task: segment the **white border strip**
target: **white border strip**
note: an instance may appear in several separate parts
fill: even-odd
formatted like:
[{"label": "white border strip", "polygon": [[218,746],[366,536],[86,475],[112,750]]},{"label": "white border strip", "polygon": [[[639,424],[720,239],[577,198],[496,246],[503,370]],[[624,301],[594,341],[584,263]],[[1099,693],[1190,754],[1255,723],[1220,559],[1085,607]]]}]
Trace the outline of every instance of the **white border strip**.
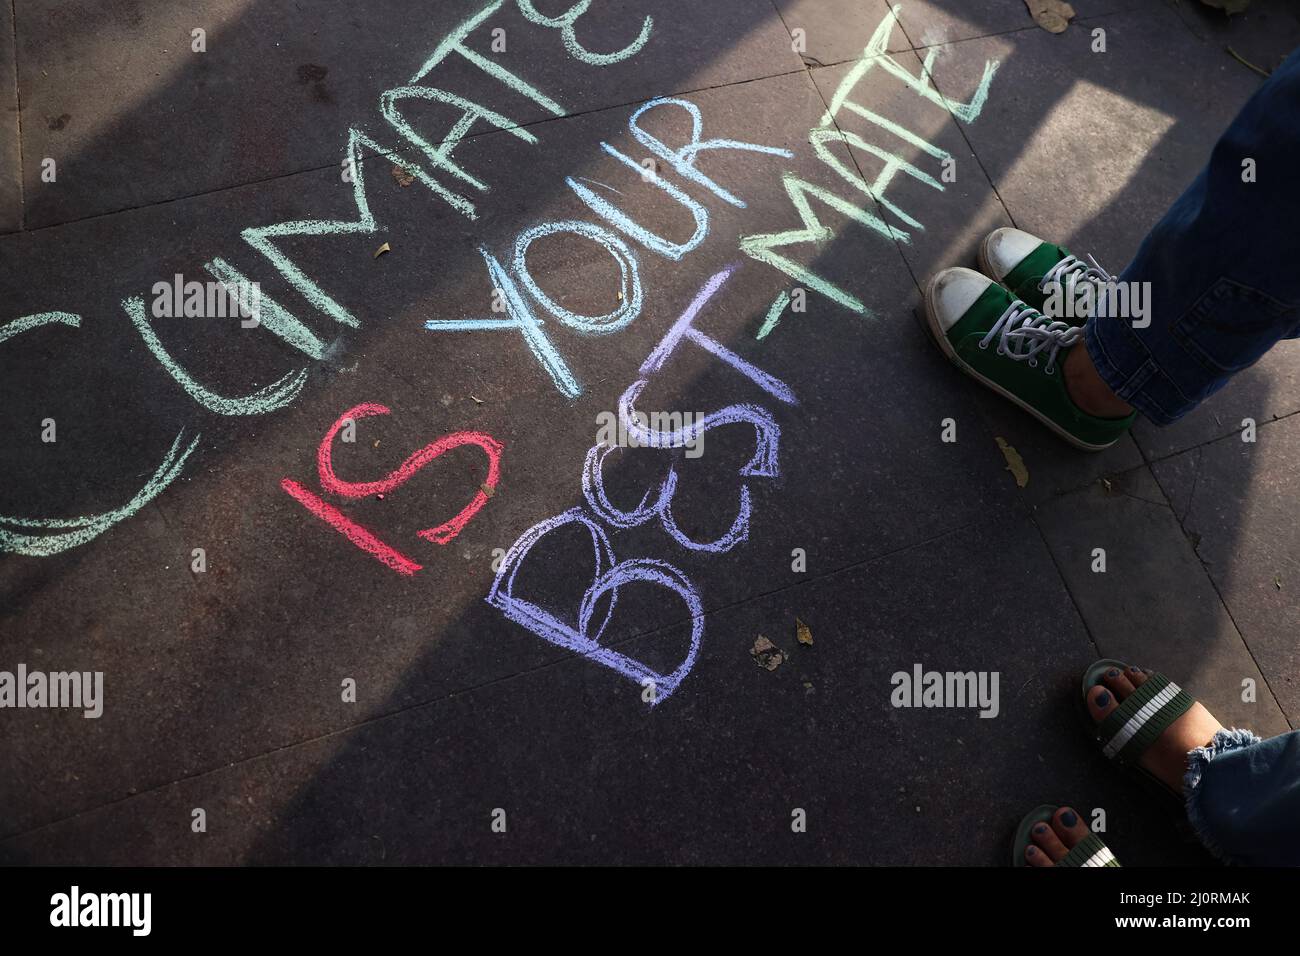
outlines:
[{"label": "white border strip", "polygon": [[1116,755],[1145,724],[1179,692],[1180,687],[1171,681],[1135,713],[1105,745],[1103,751],[1106,757],[1113,759]]},{"label": "white border strip", "polygon": [[1116,862],[1114,857],[1108,847],[1103,846],[1087,860],[1081,864],[1081,868],[1086,867],[1104,867],[1112,862]]}]

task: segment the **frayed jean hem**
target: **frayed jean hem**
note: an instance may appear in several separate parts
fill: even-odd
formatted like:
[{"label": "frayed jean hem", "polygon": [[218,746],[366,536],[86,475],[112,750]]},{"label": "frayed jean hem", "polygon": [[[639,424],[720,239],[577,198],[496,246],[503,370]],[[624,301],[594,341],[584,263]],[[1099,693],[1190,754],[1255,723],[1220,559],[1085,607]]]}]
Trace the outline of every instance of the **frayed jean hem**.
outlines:
[{"label": "frayed jean hem", "polygon": [[1203,775],[1211,762],[1220,755],[1235,750],[1249,747],[1261,742],[1261,738],[1249,730],[1232,728],[1218,730],[1208,745],[1194,749],[1188,753],[1188,768],[1183,779],[1183,787],[1185,807],[1189,822],[1198,838],[1212,855],[1226,863],[1239,865],[1243,862],[1234,858],[1216,839],[1200,805],[1200,787]]}]

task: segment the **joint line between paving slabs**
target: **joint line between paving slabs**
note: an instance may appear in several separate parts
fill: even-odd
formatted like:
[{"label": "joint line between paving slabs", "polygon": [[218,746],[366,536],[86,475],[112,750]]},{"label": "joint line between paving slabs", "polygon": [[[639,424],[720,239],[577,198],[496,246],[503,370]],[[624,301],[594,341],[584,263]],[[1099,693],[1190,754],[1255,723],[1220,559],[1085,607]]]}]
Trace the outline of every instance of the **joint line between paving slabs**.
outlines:
[{"label": "joint line between paving slabs", "polygon": [[[814,67],[805,63],[803,70],[814,91],[823,105],[825,114],[831,121],[849,157],[876,209],[882,222],[889,222],[885,217],[886,212],[870,189],[870,184],[860,166],[856,155],[847,140],[835,117],[830,113],[830,107],[812,75]],[[899,257],[918,291],[922,288],[903,251],[902,247],[891,226],[891,238]],[[789,28],[774,0],[771,1],[775,12],[788,36],[793,38]],[[841,62],[854,62],[849,59]],[[886,52],[879,55],[890,55]],[[909,46],[912,41],[908,38]]]},{"label": "joint line between paving slabs", "polygon": [[[936,47],[951,46],[976,40],[1007,36],[1042,29],[1036,24],[1032,23],[1026,26],[1017,27],[943,41],[921,45],[913,45],[909,48],[914,52],[920,52]],[[1130,12],[1126,9],[1115,9],[1083,17],[1076,16],[1070,23],[1071,26],[1093,22],[1109,17]],[[905,27],[900,19],[899,25],[906,37],[907,35]],[[908,36],[909,45],[914,43]]]},{"label": "joint line between paving slabs", "polygon": [[1031,513],[1028,517],[1038,533],[1043,546],[1063,587],[1096,654],[1100,658],[1102,653],[1085,615],[1063,572],[1059,562],[1048,541],[1035,515]]},{"label": "joint line between paving slabs", "polygon": [[[979,166],[995,196],[1005,212],[1013,227],[1019,228],[1014,216],[973,145],[961,123],[952,112],[947,97],[942,91],[932,73],[925,73],[942,97],[953,122]],[[934,47],[953,46],[959,43],[1022,32],[1032,29],[1039,29],[1035,26],[1031,26],[974,37],[969,37],[954,41],[930,45],[926,47],[911,47],[914,54],[920,50]],[[1081,26],[1086,22],[1094,22],[1119,11],[1112,12],[1087,18],[1077,18],[1071,25]],[[909,43],[913,43],[900,19],[899,26]],[[1146,460],[1146,454],[1139,445],[1139,451]]]},{"label": "joint line between paving slabs", "polygon": [[[1238,437],[1240,433],[1239,429],[1231,429],[1225,433],[1208,438],[1201,442],[1148,459],[1145,463],[1153,465],[1168,461],[1190,451],[1204,448],[1210,445]],[[1261,431],[1267,427],[1284,421],[1300,413],[1300,409],[1276,416],[1268,420],[1257,423],[1257,429]],[[1141,444],[1135,438],[1135,442],[1141,452]]]},{"label": "joint line between paving slabs", "polygon": [[943,100],[945,110],[949,115],[951,121],[974,158],[999,204],[1003,209],[1008,219],[1014,228],[1019,228],[1014,216],[1002,196],[997,186],[975,148],[962,124],[952,110],[950,101],[939,86],[932,72],[926,69],[924,60],[914,51],[921,63],[923,78],[928,79]]},{"label": "joint line between paving slabs", "polygon": [[[1251,647],[1245,633],[1236,620],[1232,610],[1221,591],[1205,560],[1194,545],[1192,550],[1205,576],[1261,678],[1267,691],[1273,702],[1289,725],[1293,723],[1291,715],[1287,713],[1280,700],[1272,689],[1269,679]],[[1192,490],[1188,498],[1186,515],[1190,516],[1195,492],[1203,465],[1203,445],[1193,449],[1197,455],[1197,461]],[[1185,538],[1190,541],[1184,519],[1180,519],[1170,503],[1170,509]],[[1151,476],[1167,500],[1169,496],[1154,469],[1150,469]]]},{"label": "joint line between paving slabs", "polygon": [[[1041,29],[1036,25],[1013,28],[949,40],[920,45],[916,45],[907,34],[905,27],[900,19],[898,25],[908,41],[908,46],[904,48],[896,48],[885,52],[892,53],[910,52],[919,53],[937,47],[951,46],[972,41],[999,37]],[[819,61],[814,68],[820,69],[838,66],[855,61],[856,56],[826,63]],[[1071,22],[1081,24],[1099,19],[1108,13],[1087,18],[1077,18]]]},{"label": "joint line between paving slabs", "polygon": [[17,23],[16,0],[10,0],[11,14],[11,31],[13,44],[15,104],[17,108],[16,120],[18,151],[19,233],[25,230],[25,172],[23,150],[22,111],[22,100],[19,80]]},{"label": "joint line between paving slabs", "polygon": [[[662,96],[681,97],[794,75],[805,69],[784,71],[683,90],[576,111],[559,116],[550,116],[509,126],[468,133],[455,142],[466,142],[482,136],[489,136],[608,111],[643,105]],[[252,186],[263,185],[300,175],[319,172],[336,168],[333,162],[321,165],[310,166],[245,181],[227,184],[191,193],[118,208],[43,225],[29,231],[34,232],[95,220],[123,213],[138,211]],[[368,158],[388,158],[407,155],[420,151],[421,147],[411,144],[403,147],[371,153],[362,150],[361,162]]]}]

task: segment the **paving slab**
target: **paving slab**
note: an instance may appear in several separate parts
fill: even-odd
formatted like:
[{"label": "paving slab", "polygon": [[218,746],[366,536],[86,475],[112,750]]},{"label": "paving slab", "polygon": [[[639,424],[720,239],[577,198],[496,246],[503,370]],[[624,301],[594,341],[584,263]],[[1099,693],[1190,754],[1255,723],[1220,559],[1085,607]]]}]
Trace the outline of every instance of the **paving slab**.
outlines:
[{"label": "paving slab", "polygon": [[[975,403],[994,439],[1002,437],[1021,459],[1028,476],[1023,488],[1018,488],[1019,495],[1029,504],[1038,504],[1093,484],[1110,480],[1114,476],[1143,465],[1143,456],[1131,435],[1125,435],[1109,448],[1101,452],[1085,452],[1071,446],[1029,415],[999,396],[972,382],[972,388],[979,391]],[[1004,480],[1013,481],[1009,470]]]},{"label": "paving slab", "polygon": [[[910,3],[905,0],[899,6],[899,18],[914,48],[931,47],[977,37],[1028,30],[1042,31],[1035,23],[1023,0],[919,0]],[[1071,28],[1078,27],[1082,22],[1134,6],[1150,5],[1160,0],[1138,0],[1128,3],[1120,3],[1113,0],[1082,0],[1070,4],[1077,13]]]},{"label": "paving slab", "polygon": [[1231,16],[1225,16],[1222,11],[1199,2],[1173,4],[1173,8],[1190,32],[1194,35],[1213,44],[1227,57],[1236,54],[1247,62],[1238,64],[1245,70],[1253,66],[1265,72],[1275,69],[1286,56],[1300,45],[1300,10],[1286,0],[1252,0],[1245,10]]},{"label": "paving slab", "polygon": [[[1245,726],[1266,737],[1290,729],[1277,700],[1267,689],[1256,660],[1219,596],[1151,472],[1145,466],[1112,479],[1110,487],[1098,484],[1037,507],[1035,514],[1056,563],[1101,655],[1164,672],[1204,703],[1227,726]],[[1243,680],[1252,680],[1260,691],[1255,701],[1242,701]]]},{"label": "paving slab", "polygon": [[772,0],[802,59],[809,67],[825,66],[859,58],[884,21],[889,18],[893,24],[885,41],[887,51],[909,50],[911,41],[899,26],[887,0],[868,0],[862,3],[845,0]]},{"label": "paving slab", "polygon": [[1178,421],[1168,426],[1158,426],[1141,417],[1136,423],[1132,433],[1146,456],[1154,461],[1243,430],[1245,419],[1252,419],[1257,425],[1293,414],[1300,409],[1300,342],[1281,341],[1254,365],[1238,373],[1221,389]]},{"label": "paving slab", "polygon": [[[827,66],[858,58],[871,41],[881,21],[888,15],[895,21],[886,41],[888,51],[941,47],[964,39],[1038,29],[1022,0],[904,0],[900,3],[876,0],[773,0],[788,30],[803,29],[804,59],[811,66]],[[1126,5],[1102,0],[1085,0],[1074,5],[1081,20],[1095,18],[1122,9]],[[1141,0],[1150,4],[1160,0]]]},{"label": "paving slab", "polygon": [[1295,597],[1295,583],[1300,574],[1300,546],[1289,500],[1300,453],[1300,418],[1294,417],[1260,427],[1254,444],[1233,436],[1204,445],[1157,463],[1153,468],[1197,554],[1209,574],[1266,680],[1294,727],[1300,724],[1300,681],[1296,676],[1300,658],[1294,637],[1300,624],[1300,606]]},{"label": "paving slab", "polygon": [[1019,228],[1066,245],[1080,255],[1093,254],[1110,272],[1121,272],[1150,228],[1202,168],[1215,141],[1261,80],[1207,43],[1195,39],[1166,6],[1145,5],[1105,18],[1106,52],[1094,52],[1091,32],[1077,27],[1057,36],[1038,30],[959,43],[960,55],[940,57],[934,67],[936,86],[947,95],[950,84],[960,89],[970,86],[972,66],[993,58],[1002,61],[993,84],[1000,95],[992,95],[978,119],[965,132]]},{"label": "paving slab", "polygon": [[[656,4],[648,38],[637,54],[607,66],[589,65],[566,52],[561,30],[528,22],[514,3],[467,0],[414,7],[404,0],[382,0],[363,9],[340,0],[314,4],[309,26],[296,8],[240,0],[212,0],[180,7],[124,3],[66,2],[19,7],[19,59],[31,157],[55,157],[61,171],[57,184],[41,184],[34,164],[27,169],[28,229],[309,169],[341,164],[352,126],[368,132],[381,150],[416,148],[389,125],[380,111],[384,92],[412,85],[444,39],[485,10],[487,14],[464,41],[476,57],[512,75],[520,91],[453,52],[417,83],[477,103],[519,123],[682,91],[740,81],[802,67],[767,0],[716,0],[707,18],[691,16],[696,6],[687,0]],[[575,27],[575,46],[596,54],[615,53],[638,40],[647,13],[642,3],[620,0],[591,9]],[[417,134],[439,142],[459,117],[454,106],[412,96],[394,101]],[[203,52],[195,52],[194,29],[206,30]],[[468,132],[492,128],[481,119]]]},{"label": "paving slab", "polygon": [[0,9],[0,170],[4,170],[0,177],[0,234],[17,231],[22,226],[22,190],[23,178],[21,174],[22,153],[13,14],[12,7]]},{"label": "paving slab", "polygon": [[[591,662],[573,659],[128,799],[1,842],[5,862],[233,864],[285,862],[351,864],[598,862],[671,864],[748,863],[1003,864],[1013,826],[1027,807],[1043,800],[1069,800],[1086,813],[1106,810],[1108,839],[1130,864],[1204,864],[1205,854],[1184,843],[1156,806],[1104,764],[1074,720],[1070,690],[1094,651],[1060,582],[1042,571],[1051,561],[1032,523],[1023,518],[981,526],[709,616],[692,687],[650,711]],[[890,702],[899,682],[918,662],[924,669],[999,672],[999,716],[981,719],[976,708],[899,708]],[[759,634],[769,635],[786,657],[773,671],[757,666],[749,650]],[[795,641],[796,614],[812,627],[812,646]],[[206,811],[207,833],[191,832],[194,808]],[[964,568],[936,586],[935,568]],[[799,810],[807,826],[803,833],[791,826]]]},{"label": "paving slab", "polygon": [[[834,112],[835,124],[849,145],[859,179],[878,201],[876,211],[889,227],[920,288],[935,272],[952,265],[973,265],[978,242],[991,230],[1012,222],[950,110],[922,96],[887,67],[881,56],[868,58],[811,72],[819,91]],[[1003,91],[982,82],[984,62],[965,63],[971,83],[963,88],[950,87],[945,93],[953,104],[965,104],[982,95],[994,96]],[[921,78],[924,65],[916,52],[904,51],[886,55],[912,77]],[[890,163],[907,163],[901,171],[889,176]]]}]

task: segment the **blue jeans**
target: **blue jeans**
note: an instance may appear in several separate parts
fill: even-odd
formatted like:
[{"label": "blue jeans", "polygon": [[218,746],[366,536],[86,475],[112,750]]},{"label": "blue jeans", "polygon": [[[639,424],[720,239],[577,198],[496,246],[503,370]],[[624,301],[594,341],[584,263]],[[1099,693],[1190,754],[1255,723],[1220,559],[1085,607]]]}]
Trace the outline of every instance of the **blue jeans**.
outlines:
[{"label": "blue jeans", "polygon": [[1209,746],[1192,751],[1183,787],[1188,818],[1201,841],[1215,855],[1227,863],[1257,866],[1300,866],[1300,731],[1293,731],[1263,741],[1247,730],[1220,730]]},{"label": "blue jeans", "polygon": [[1149,326],[1135,329],[1128,319],[1104,317],[1102,310],[1085,324],[1084,342],[1096,369],[1112,391],[1158,425],[1171,424],[1225,384],[1233,374],[1253,364],[1280,339],[1300,336],[1300,266],[1297,262],[1296,230],[1300,227],[1300,174],[1295,166],[1300,155],[1300,52],[1295,50],[1245,105],[1213,149],[1208,165],[1145,238],[1135,258],[1120,276],[1120,281],[1149,283]]}]

